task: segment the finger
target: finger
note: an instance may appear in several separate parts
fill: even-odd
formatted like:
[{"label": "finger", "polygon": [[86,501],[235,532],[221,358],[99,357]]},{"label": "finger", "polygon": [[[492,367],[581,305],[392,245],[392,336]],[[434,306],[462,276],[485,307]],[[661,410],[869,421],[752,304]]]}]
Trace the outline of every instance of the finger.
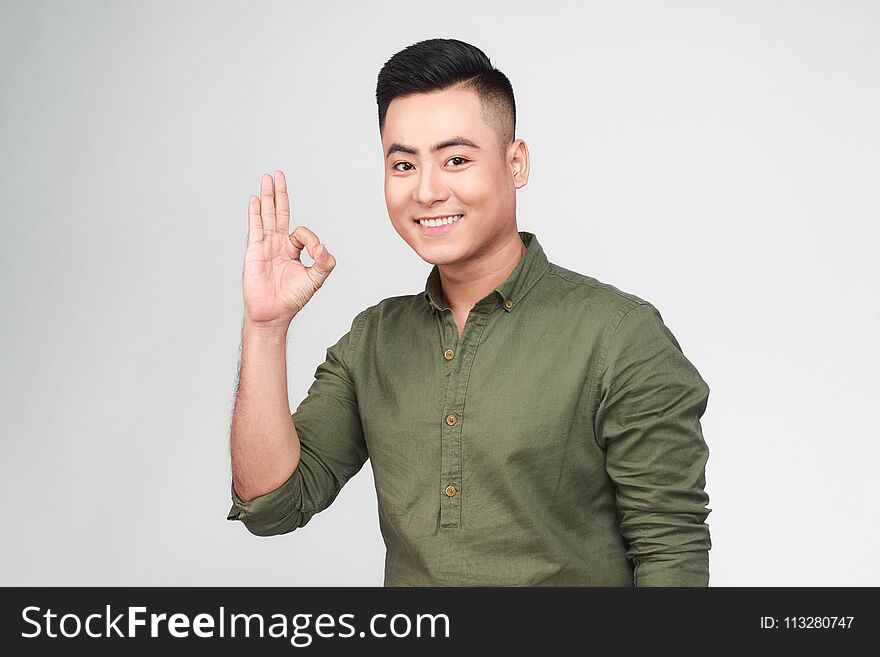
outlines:
[{"label": "finger", "polygon": [[267,233],[275,232],[275,214],[273,180],[272,176],[268,174],[263,174],[261,181],[260,212],[261,212],[263,230]]},{"label": "finger", "polygon": [[321,286],[336,265],[335,257],[331,254],[327,250],[324,244],[319,244],[315,250],[314,264],[306,269],[317,286]]},{"label": "finger", "polygon": [[247,240],[248,244],[259,243],[263,238],[263,234],[262,221],[260,213],[260,204],[259,197],[252,195],[249,197],[248,210],[248,231]]},{"label": "finger", "polygon": [[300,260],[300,254],[304,248],[308,248],[309,255],[314,259],[314,250],[320,242],[317,236],[311,230],[304,226],[297,226],[289,236],[290,241],[296,253],[291,257],[295,260]]},{"label": "finger", "polygon": [[296,252],[295,260],[299,260],[299,255],[304,248],[308,249],[313,261],[310,267],[306,267],[306,271],[317,287],[323,285],[327,277],[336,265],[336,259],[318,239],[317,235],[304,226],[298,226],[290,235],[290,242]]},{"label": "finger", "polygon": [[275,194],[275,201],[276,221],[275,230],[284,234],[288,234],[289,230],[290,210],[288,192],[286,183],[286,179],[282,171],[276,169],[274,182]]},{"label": "finger", "polygon": [[299,256],[303,248],[307,248],[309,253],[313,260],[313,264],[305,269],[317,288],[321,286],[336,264],[335,257],[327,251],[326,247],[320,243],[316,235],[310,230],[304,226],[299,226],[288,236],[295,252],[294,259],[300,260]]}]

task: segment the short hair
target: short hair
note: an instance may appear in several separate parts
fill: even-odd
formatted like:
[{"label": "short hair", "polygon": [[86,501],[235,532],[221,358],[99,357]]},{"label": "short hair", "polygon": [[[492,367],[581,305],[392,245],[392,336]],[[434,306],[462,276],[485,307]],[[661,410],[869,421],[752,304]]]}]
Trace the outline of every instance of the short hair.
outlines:
[{"label": "short hair", "polygon": [[379,72],[376,89],[380,134],[383,129],[389,104],[396,98],[408,95],[442,90],[461,85],[476,92],[480,99],[483,119],[487,124],[495,126],[503,147],[514,139],[516,120],[516,109],[513,89],[509,80],[501,71],[494,67],[484,52],[475,46],[456,39],[435,38],[417,42],[396,53],[387,61]]}]

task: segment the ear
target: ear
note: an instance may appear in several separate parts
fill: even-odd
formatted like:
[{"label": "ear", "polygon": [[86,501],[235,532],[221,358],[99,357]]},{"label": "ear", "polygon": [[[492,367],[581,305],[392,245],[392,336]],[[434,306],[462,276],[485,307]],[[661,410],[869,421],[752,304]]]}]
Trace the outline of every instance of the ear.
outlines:
[{"label": "ear", "polygon": [[518,138],[508,146],[507,152],[507,156],[513,177],[515,188],[518,189],[526,185],[529,177],[529,157],[528,148],[524,140]]}]

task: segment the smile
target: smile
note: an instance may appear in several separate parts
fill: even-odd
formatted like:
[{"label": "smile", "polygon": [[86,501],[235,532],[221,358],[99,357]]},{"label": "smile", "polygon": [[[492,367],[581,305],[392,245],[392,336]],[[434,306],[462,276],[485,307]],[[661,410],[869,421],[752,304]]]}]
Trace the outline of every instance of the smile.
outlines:
[{"label": "smile", "polygon": [[439,218],[425,219],[419,219],[418,222],[420,225],[422,234],[430,235],[443,234],[452,230],[460,221],[464,215],[458,214]]}]

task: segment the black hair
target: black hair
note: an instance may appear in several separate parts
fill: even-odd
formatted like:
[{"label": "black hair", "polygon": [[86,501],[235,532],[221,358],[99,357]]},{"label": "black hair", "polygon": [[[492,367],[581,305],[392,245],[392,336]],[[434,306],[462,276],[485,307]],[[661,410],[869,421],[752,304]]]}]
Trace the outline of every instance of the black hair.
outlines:
[{"label": "black hair", "polygon": [[516,119],[516,109],[513,89],[508,79],[501,71],[494,67],[484,52],[475,46],[456,39],[435,38],[421,41],[411,45],[393,55],[384,65],[378,75],[376,95],[380,133],[384,127],[387,111],[391,101],[397,97],[446,89],[460,84],[476,92],[480,99],[484,120],[495,127],[504,146],[514,139]]}]

